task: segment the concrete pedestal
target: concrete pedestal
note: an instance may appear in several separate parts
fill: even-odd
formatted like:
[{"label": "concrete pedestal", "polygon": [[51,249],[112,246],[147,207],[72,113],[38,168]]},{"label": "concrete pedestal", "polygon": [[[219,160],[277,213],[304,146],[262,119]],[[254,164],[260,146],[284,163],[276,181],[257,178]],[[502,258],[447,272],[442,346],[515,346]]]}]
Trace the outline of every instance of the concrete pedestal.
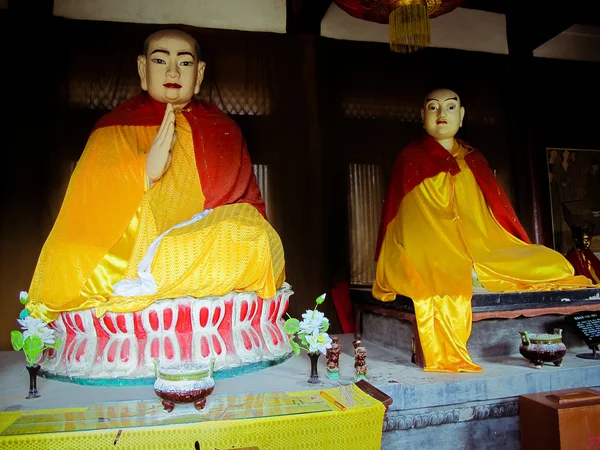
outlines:
[{"label": "concrete pedestal", "polygon": [[[475,374],[426,373],[410,361],[411,351],[387,348],[364,337],[362,344],[367,350],[368,381],[394,399],[384,419],[383,449],[455,450],[460,449],[519,449],[518,395],[579,387],[600,388],[600,361],[586,360],[575,357],[576,351],[568,350],[562,367],[546,366],[542,369],[536,369],[518,354],[482,357],[477,360],[484,368],[483,372]],[[131,387],[108,387],[86,386],[40,378],[38,385],[41,398],[27,401],[28,378],[22,353],[12,352],[0,352],[0,411],[78,407],[102,402],[156,398],[151,386]],[[352,335],[341,335],[340,379],[331,381],[326,375],[325,358],[319,358],[318,369],[321,383],[314,385],[306,383],[310,369],[309,358],[303,353],[280,364],[257,372],[217,381],[213,395],[232,393],[249,393],[310,390],[352,384],[354,380]]]}]

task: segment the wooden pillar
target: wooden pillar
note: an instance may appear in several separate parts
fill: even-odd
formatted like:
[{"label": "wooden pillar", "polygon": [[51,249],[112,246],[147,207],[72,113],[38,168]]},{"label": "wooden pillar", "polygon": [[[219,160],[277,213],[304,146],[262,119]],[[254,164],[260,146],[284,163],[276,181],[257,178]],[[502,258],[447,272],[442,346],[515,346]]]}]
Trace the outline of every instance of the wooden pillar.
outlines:
[{"label": "wooden pillar", "polygon": [[510,0],[506,16],[509,53],[507,75],[508,100],[507,105],[507,129],[509,133],[509,142],[515,181],[515,210],[533,242],[546,245],[551,245],[551,227],[546,223],[543,196],[547,192],[541,187],[548,182],[544,177],[545,151],[540,146],[540,139],[535,107],[537,94],[534,76],[534,61],[531,34],[535,32],[527,15],[517,9],[517,2]]},{"label": "wooden pillar", "polygon": [[534,8],[526,2],[518,0],[507,0],[506,26],[509,54],[508,71],[508,108],[507,112],[509,135],[516,185],[516,206],[517,212],[531,238],[535,243],[552,246],[551,216],[549,206],[549,185],[542,122],[548,117],[544,108],[546,104],[545,92],[537,87],[544,83],[539,81],[536,68],[536,61],[533,55],[534,50],[578,21],[579,8]]}]

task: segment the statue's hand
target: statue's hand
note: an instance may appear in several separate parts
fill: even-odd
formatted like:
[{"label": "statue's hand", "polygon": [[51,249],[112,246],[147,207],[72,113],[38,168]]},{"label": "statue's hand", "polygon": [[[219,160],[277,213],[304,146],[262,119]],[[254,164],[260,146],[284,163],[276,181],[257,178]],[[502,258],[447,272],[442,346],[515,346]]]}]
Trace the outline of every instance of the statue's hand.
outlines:
[{"label": "statue's hand", "polygon": [[171,152],[177,136],[175,129],[175,116],[172,104],[167,104],[164,117],[160,127],[147,156],[146,163],[146,174],[151,185],[161,178],[170,165],[172,155]]}]

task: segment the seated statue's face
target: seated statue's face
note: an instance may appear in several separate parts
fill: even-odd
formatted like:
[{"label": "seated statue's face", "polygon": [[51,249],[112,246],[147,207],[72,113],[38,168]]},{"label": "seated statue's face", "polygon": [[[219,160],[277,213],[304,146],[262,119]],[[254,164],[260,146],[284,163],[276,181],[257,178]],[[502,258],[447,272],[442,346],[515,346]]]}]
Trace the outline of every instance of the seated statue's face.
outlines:
[{"label": "seated statue's face", "polygon": [[427,133],[438,141],[446,139],[453,138],[462,124],[464,113],[464,109],[460,104],[460,99],[456,93],[447,89],[439,89],[433,91],[426,96],[424,107],[421,112],[424,127]]},{"label": "seated statue's face", "polygon": [[142,89],[147,90],[151,97],[159,102],[170,103],[176,108],[184,108],[195,94],[199,92],[204,73],[205,63],[199,60],[195,50],[194,40],[189,36],[183,33],[162,33],[158,32],[149,42],[147,54],[138,57],[138,70],[141,81]]}]

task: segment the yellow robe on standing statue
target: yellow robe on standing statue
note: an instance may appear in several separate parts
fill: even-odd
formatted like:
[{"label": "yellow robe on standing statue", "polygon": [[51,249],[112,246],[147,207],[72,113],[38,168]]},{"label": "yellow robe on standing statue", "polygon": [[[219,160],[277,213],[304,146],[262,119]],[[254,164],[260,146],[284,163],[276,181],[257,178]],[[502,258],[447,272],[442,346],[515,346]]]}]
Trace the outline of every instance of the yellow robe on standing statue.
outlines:
[{"label": "yellow robe on standing statue", "polygon": [[48,321],[54,320],[61,312],[95,308],[98,317],[107,312],[131,312],[145,308],[156,300],[189,296],[198,298],[224,295],[231,291],[255,291],[263,298],[272,298],[285,279],[283,246],[277,233],[254,206],[248,203],[238,203],[219,206],[199,221],[171,231],[164,236],[151,263],[150,270],[157,289],[153,294],[131,296],[113,295],[113,285],[123,279],[135,279],[138,274],[138,266],[154,240],[175,225],[189,220],[196,214],[203,212],[205,199],[198,174],[191,127],[180,111],[176,116],[176,139],[170,166],[160,180],[150,187],[146,186],[145,167],[146,155],[158,130],[157,126],[111,126],[97,129],[92,134],[71,180],[57,221],[42,251],[29,292],[31,301],[28,305],[32,315]]},{"label": "yellow robe on standing statue", "polygon": [[418,329],[425,361],[425,371],[453,372],[477,372],[482,368],[473,362],[467,350],[467,344],[471,331],[472,268],[474,268],[480,283],[490,292],[503,292],[572,289],[590,286],[588,278],[574,275],[573,267],[561,254],[544,246],[528,244],[510,234],[498,223],[490,210],[475,178],[464,158],[468,149],[456,142],[452,152],[461,170],[455,175],[443,172],[420,183],[403,198],[396,216],[389,224],[380,250],[373,292],[374,297],[384,301],[392,301],[398,293],[413,299]]}]

